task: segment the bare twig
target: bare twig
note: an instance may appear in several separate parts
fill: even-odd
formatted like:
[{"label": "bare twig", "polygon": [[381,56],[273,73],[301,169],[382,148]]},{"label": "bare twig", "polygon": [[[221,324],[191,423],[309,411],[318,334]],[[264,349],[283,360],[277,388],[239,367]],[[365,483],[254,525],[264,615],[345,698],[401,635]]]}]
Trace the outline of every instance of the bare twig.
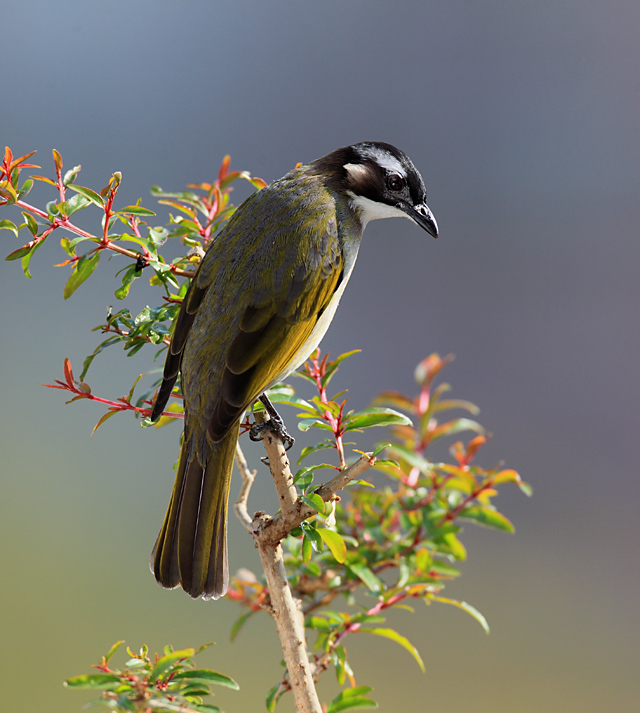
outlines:
[{"label": "bare twig", "polygon": [[247,504],[249,493],[254,481],[257,471],[256,470],[250,471],[247,462],[238,442],[236,446],[236,464],[241,475],[243,484],[237,501],[234,508],[238,518],[249,532],[253,532],[252,520],[248,513]]},{"label": "bare twig", "polygon": [[296,706],[297,713],[321,713],[321,707],[315,687],[306,648],[303,619],[299,604],[293,597],[288,583],[281,544],[274,546],[268,543],[257,541],[264,571],[266,576],[274,616],[277,626]]},{"label": "bare twig", "polygon": [[[313,680],[311,668],[306,649],[304,622],[300,601],[294,599],[287,578],[280,541],[264,535],[266,526],[273,519],[263,513],[256,513],[252,527],[266,577],[274,617],[281,642],[297,713],[321,713],[321,707]],[[261,436],[268,456],[270,468],[281,505],[281,515],[285,514],[288,520],[298,508],[298,500],[283,442],[275,433],[265,430]],[[264,422],[266,414],[256,414],[260,422]]]},{"label": "bare twig", "polygon": [[[287,514],[283,511],[270,520],[264,520],[259,523],[260,531],[260,539],[269,541],[275,544],[279,542],[287,536],[292,529],[298,526],[306,519],[315,514],[313,509],[297,498],[294,505]],[[350,481],[356,479],[375,464],[375,459],[368,454],[364,454],[355,462],[342,471],[331,480],[323,485],[316,492],[326,502],[335,499],[338,491],[345,487]]]},{"label": "bare twig", "polygon": [[[288,519],[297,508],[298,498],[285,449],[279,437],[273,432],[265,429],[262,433],[262,441],[266,451],[271,472],[278,496],[282,514]],[[263,424],[269,419],[267,413],[262,411],[255,414],[256,423]]]},{"label": "bare twig", "polygon": [[[314,682],[314,674],[319,673],[319,669],[310,665],[306,649],[303,614],[300,600],[295,599],[288,581],[284,563],[281,542],[291,531],[317,512],[298,499],[283,441],[278,435],[270,430],[263,430],[262,438],[281,507],[280,512],[274,517],[258,511],[250,523],[246,502],[255,473],[250,472],[241,451],[237,450],[236,457],[243,480],[243,487],[235,508],[241,521],[252,533],[258,548],[267,581],[273,616],[276,622],[289,675],[289,684],[294,695],[297,713],[322,713]],[[376,463],[375,458],[365,453],[352,465],[343,469],[331,480],[316,490],[326,503],[337,499],[337,492]],[[255,418],[260,423],[264,423],[268,417],[260,411]]]}]

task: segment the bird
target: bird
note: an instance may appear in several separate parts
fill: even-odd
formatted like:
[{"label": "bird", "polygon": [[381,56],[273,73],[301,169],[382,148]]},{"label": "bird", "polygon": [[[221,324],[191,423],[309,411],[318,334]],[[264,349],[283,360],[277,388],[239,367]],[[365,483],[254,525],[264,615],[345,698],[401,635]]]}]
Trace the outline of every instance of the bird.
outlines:
[{"label": "bird", "polygon": [[[150,417],[153,423],[162,414],[179,376],[184,403],[184,433],[171,500],[151,556],[151,569],[158,583],[169,590],[181,586],[192,598],[216,599],[224,595],[228,587],[227,516],[230,481],[240,425],[245,413],[259,397],[270,406],[263,393],[300,367],[317,347],[328,328],[354,268],[364,229],[371,220],[393,217],[407,217],[437,239],[438,225],[426,202],[425,182],[408,156],[390,143],[367,141],[343,147],[296,169],[246,198],[213,239],[188,288],[175,322],[158,393]],[[267,408],[274,425],[278,425],[276,410]]]}]

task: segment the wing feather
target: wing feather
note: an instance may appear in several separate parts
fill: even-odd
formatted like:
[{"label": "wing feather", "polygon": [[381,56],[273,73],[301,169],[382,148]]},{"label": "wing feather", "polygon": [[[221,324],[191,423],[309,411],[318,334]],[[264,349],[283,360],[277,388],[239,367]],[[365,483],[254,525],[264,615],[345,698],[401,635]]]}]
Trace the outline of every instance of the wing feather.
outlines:
[{"label": "wing feather", "polygon": [[253,401],[300,359],[300,351],[308,342],[318,321],[342,279],[344,264],[333,197],[317,180],[310,178],[291,180],[286,177],[250,197],[234,215],[214,241],[204,258],[186,296],[176,322],[165,366],[164,377],[152,415],[155,419],[162,413],[180,371],[187,415],[185,434],[195,428],[198,434],[195,440],[198,457],[203,463],[208,451],[205,434],[215,442],[221,441]]},{"label": "wing feather", "polygon": [[170,397],[176,382],[180,369],[183,353],[189,332],[196,316],[200,305],[208,289],[208,284],[204,287],[197,285],[194,279],[184,299],[179,314],[175,320],[171,342],[169,346],[163,373],[163,379],[150,417],[152,421],[157,420],[162,413]]}]

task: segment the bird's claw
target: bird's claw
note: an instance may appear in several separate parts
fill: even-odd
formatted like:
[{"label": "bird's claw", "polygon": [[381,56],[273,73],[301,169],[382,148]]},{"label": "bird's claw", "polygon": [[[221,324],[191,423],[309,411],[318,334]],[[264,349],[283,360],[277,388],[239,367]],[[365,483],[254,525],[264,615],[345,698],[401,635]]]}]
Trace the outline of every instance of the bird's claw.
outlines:
[{"label": "bird's claw", "polygon": [[249,430],[249,438],[253,441],[258,441],[262,440],[262,433],[268,430],[272,432],[282,440],[286,452],[295,444],[295,438],[289,434],[282,420],[279,416],[275,417],[271,414],[269,420],[263,423],[254,423]]}]

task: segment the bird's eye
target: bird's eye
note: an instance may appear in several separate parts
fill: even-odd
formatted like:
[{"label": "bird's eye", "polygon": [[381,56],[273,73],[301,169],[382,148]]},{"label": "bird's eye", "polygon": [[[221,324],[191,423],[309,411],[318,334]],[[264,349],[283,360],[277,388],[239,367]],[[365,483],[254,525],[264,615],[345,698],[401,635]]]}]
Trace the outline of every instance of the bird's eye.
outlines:
[{"label": "bird's eye", "polygon": [[395,192],[400,191],[404,188],[405,182],[402,176],[396,173],[391,173],[387,178],[387,185],[390,190]]}]

